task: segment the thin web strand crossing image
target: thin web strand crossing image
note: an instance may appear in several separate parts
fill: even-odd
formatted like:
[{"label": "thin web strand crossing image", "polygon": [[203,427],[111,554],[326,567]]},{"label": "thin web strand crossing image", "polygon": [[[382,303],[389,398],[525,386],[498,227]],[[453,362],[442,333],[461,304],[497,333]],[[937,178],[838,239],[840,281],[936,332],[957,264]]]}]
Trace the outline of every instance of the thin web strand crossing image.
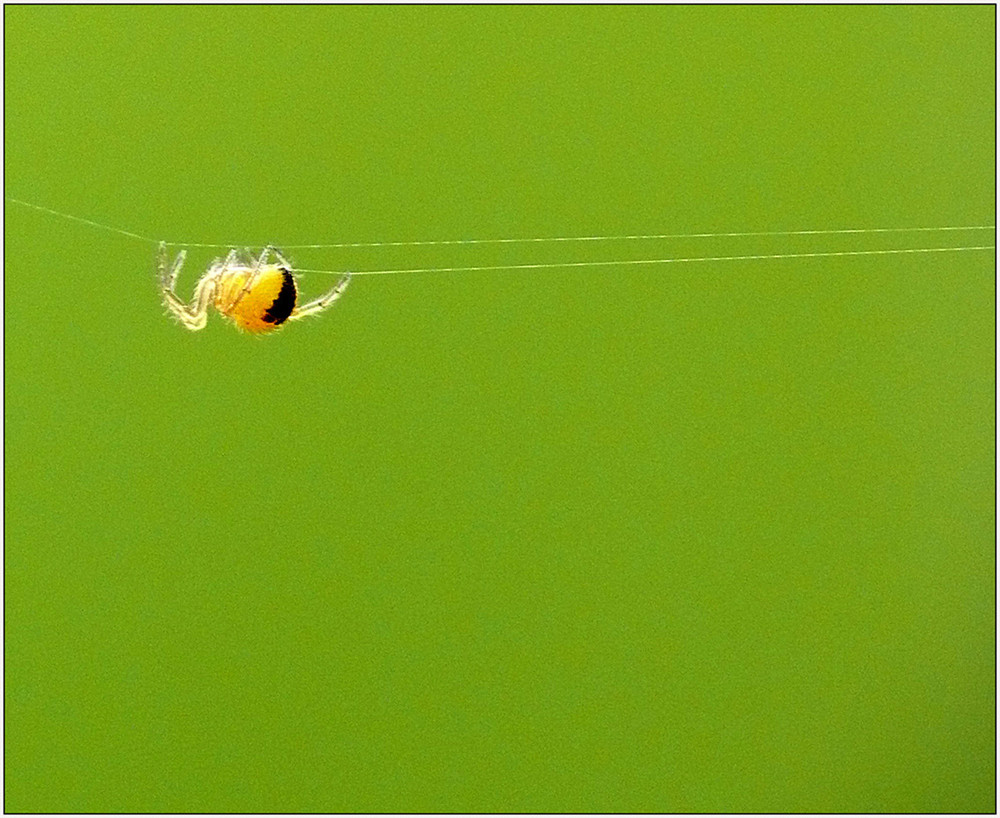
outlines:
[{"label": "thin web strand crossing image", "polygon": [[[529,245],[610,242],[641,242],[672,240],[824,236],[851,236],[905,234],[951,234],[966,232],[995,230],[995,225],[850,228],[611,235],[477,239],[413,240],[295,244],[280,245],[285,249],[326,249],[426,247],[524,244]],[[910,247],[825,251],[694,256],[671,256],[643,259],[609,259],[598,261],[575,261],[511,264],[422,267],[349,271],[353,276],[398,274],[582,268],[711,262],[723,262],[933,253],[995,251],[995,244],[976,244],[951,246]],[[220,249],[262,245],[248,245],[244,242],[222,243],[159,241],[148,236],[18,199],[8,197],[5,201],[156,245],[175,248],[197,248]],[[303,267],[294,269],[297,274],[344,275],[347,271]]]}]

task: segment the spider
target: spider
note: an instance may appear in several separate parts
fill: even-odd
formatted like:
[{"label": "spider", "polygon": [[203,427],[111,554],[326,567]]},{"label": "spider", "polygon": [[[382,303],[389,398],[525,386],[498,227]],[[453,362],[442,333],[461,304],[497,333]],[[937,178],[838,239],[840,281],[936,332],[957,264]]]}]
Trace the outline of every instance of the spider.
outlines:
[{"label": "spider", "polygon": [[159,278],[164,303],[187,329],[194,331],[205,328],[210,303],[222,315],[231,319],[238,327],[253,333],[266,333],[276,329],[286,322],[321,312],[335,302],[343,293],[352,278],[349,272],[326,294],[301,306],[297,306],[298,292],[291,265],[277,249],[267,246],[256,259],[248,249],[244,258],[233,248],[222,261],[216,259],[196,284],[192,301],[187,305],[175,294],[175,285],[187,252],[181,249],[173,263],[169,264],[166,243],[160,242],[158,256]]}]

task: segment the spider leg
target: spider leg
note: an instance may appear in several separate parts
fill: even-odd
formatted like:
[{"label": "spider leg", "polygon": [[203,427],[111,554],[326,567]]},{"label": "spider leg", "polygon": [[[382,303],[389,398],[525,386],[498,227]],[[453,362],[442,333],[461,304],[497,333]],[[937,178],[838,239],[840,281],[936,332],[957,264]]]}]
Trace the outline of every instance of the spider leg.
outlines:
[{"label": "spider leg", "polygon": [[[275,250],[269,246],[264,248],[260,255],[252,264],[247,275],[243,286],[227,306],[225,311],[232,312],[245,295],[251,291],[256,284],[262,270],[265,266],[269,256]],[[235,259],[236,251],[232,250],[227,258],[227,262]],[[248,258],[253,258],[253,254],[250,248],[244,248]]]},{"label": "spider leg", "polygon": [[165,242],[161,241],[158,246],[157,257],[157,263],[158,277],[161,285],[161,287],[166,279],[166,268],[168,261],[167,251]]},{"label": "spider leg", "polygon": [[186,251],[181,249],[168,272],[168,257],[167,246],[165,242],[160,242],[158,252],[158,266],[160,283],[162,288],[174,291],[177,278],[186,256]]},{"label": "spider leg", "polygon": [[232,248],[221,262],[217,258],[210,267],[209,272],[214,272],[218,277],[222,277],[222,275],[237,266],[238,258],[238,251]]},{"label": "spider leg", "polygon": [[295,320],[323,311],[340,298],[350,282],[351,278],[351,274],[347,272],[331,290],[324,295],[293,310],[288,320]]},{"label": "spider leg", "polygon": [[186,257],[186,251],[181,250],[178,254],[169,274],[169,285],[171,290],[175,290],[176,281]]},{"label": "spider leg", "polygon": [[194,331],[202,329],[206,325],[208,306],[214,295],[216,284],[221,273],[225,268],[215,264],[202,277],[196,286],[194,295],[190,304],[186,304],[178,298],[174,290],[174,286],[186,255],[185,251],[180,251],[168,273],[166,246],[161,242],[159,253],[159,263],[161,290],[164,303],[185,328]]},{"label": "spider leg", "polygon": [[[264,247],[257,260],[257,264],[259,268],[264,268],[267,264],[269,257],[273,254],[277,256],[277,252],[273,246],[269,245]],[[246,252],[250,253],[249,247]]]},{"label": "spider leg", "polygon": [[277,259],[281,267],[291,272],[294,270],[291,264],[276,247],[271,246],[268,248]]},{"label": "spider leg", "polygon": [[[272,245],[268,245],[263,250],[257,261],[257,265],[258,269],[263,270],[268,264],[270,256],[274,256],[279,267],[286,270],[291,273],[294,269],[290,261],[276,248]],[[247,252],[251,253],[248,247]]]}]

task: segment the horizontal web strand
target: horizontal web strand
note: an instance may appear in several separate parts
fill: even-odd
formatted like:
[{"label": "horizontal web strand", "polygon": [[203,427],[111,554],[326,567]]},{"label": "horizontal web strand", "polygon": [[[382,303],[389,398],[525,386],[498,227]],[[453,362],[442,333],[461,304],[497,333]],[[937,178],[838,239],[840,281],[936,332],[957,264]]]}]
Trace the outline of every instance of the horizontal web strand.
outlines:
[{"label": "horizontal web strand", "polygon": [[92,220],[58,211],[50,208],[27,202],[14,198],[5,197],[5,200],[17,204],[66,219],[78,222],[101,229],[148,242],[154,244],[160,243],[152,238],[119,228],[103,224]]},{"label": "horizontal web strand", "polygon": [[[281,249],[332,249],[425,246],[445,246],[524,243],[596,242],[679,239],[825,235],[905,233],[910,232],[932,232],[990,230],[996,229],[994,225],[972,225],[966,226],[820,229],[658,234],[645,234],[598,236],[507,238],[398,241],[354,242],[319,244],[280,244]],[[242,246],[234,244],[166,242],[167,246],[201,248],[228,248]]]},{"label": "horizontal web strand", "polygon": [[[543,269],[683,263],[805,258],[951,252],[995,250],[995,245],[974,246],[841,251],[741,255],[731,256],[682,257],[650,259],[519,264],[374,270],[352,272],[352,276],[421,273]],[[317,273],[337,275],[345,275],[347,271],[308,269],[295,269],[295,273]]]},{"label": "horizontal web strand", "polygon": [[[317,249],[496,244],[613,241],[700,238],[786,236],[853,234],[885,234],[890,233],[995,230],[995,225],[894,228],[859,228],[703,233],[653,234],[535,238],[405,241],[283,245],[286,249]],[[601,262],[575,262],[402,269],[388,270],[358,271],[356,275],[391,274],[417,272],[445,272],[561,268],[715,261],[796,258],[930,252],[940,252],[994,249],[993,246],[952,247],[795,253],[605,261]],[[152,244],[158,244],[157,239],[12,197],[5,197],[5,201]],[[164,242],[165,246],[176,247],[232,248],[246,245],[242,243],[221,244]],[[299,270],[305,272],[343,274],[327,270]]]}]

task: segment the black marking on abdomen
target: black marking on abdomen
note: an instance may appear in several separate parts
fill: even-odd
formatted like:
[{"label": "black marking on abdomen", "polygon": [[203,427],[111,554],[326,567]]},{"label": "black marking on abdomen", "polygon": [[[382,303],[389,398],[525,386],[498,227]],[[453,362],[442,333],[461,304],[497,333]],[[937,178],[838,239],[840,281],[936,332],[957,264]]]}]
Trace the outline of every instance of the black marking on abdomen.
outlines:
[{"label": "black marking on abdomen", "polygon": [[293,277],[288,270],[282,269],[282,285],[278,295],[261,319],[276,326],[281,324],[287,320],[296,305],[297,292]]}]

